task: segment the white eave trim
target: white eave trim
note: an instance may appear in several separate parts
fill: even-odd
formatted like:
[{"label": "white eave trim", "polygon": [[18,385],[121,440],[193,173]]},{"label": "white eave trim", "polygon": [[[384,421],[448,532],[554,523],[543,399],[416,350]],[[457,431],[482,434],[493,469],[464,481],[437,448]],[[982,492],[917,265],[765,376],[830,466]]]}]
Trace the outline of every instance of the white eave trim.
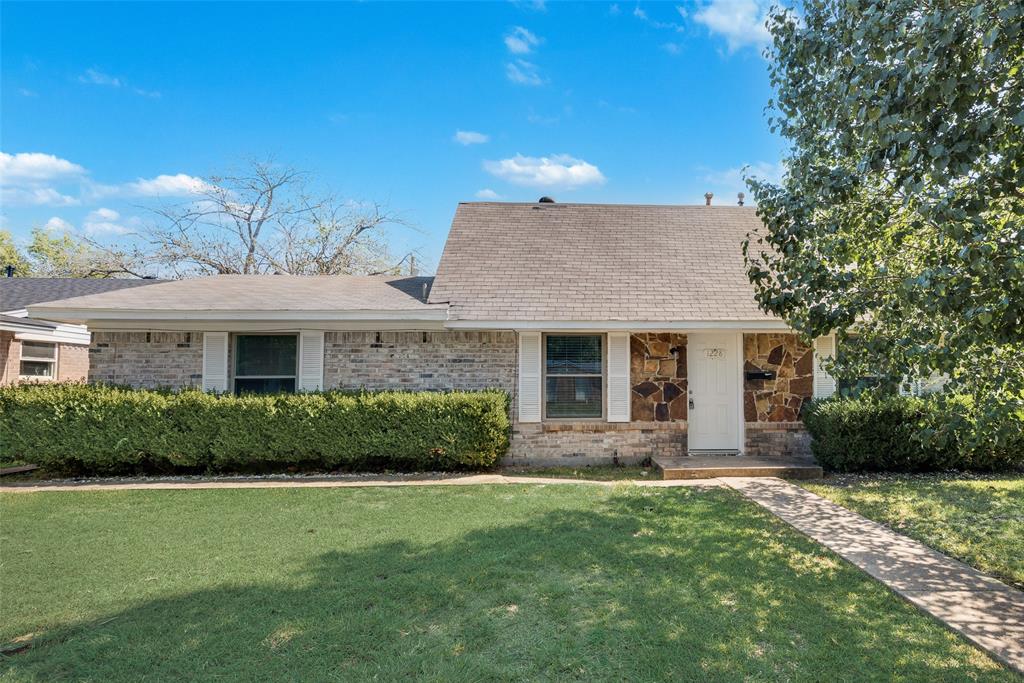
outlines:
[{"label": "white eave trim", "polygon": [[577,330],[598,331],[623,330],[634,331],[665,331],[682,332],[694,330],[790,331],[789,326],[782,320],[755,320],[651,322],[645,321],[563,321],[556,320],[534,321],[495,321],[473,320],[452,320],[445,323],[445,327],[451,329],[468,329],[489,330],[494,329],[513,330],[573,331]]},{"label": "white eave trim", "polygon": [[447,308],[414,311],[376,310],[275,310],[268,311],[254,310],[197,310],[85,309],[46,307],[29,307],[30,314],[47,319],[81,322],[104,321],[134,322],[143,321],[159,321],[167,323],[181,321],[209,321],[228,322],[232,321],[301,322],[323,322],[342,321],[365,322],[383,321],[424,322],[443,321],[447,319]]}]

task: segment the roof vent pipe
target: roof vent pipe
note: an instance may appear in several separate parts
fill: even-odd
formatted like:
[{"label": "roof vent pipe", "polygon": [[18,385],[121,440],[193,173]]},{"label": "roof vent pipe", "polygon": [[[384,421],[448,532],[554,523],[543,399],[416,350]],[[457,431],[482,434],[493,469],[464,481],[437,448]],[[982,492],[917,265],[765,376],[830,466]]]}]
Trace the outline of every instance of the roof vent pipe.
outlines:
[{"label": "roof vent pipe", "polygon": [[737,196],[738,198],[738,206],[744,206],[745,193],[741,192],[739,192]]},{"label": "roof vent pipe", "polygon": [[5,268],[5,276],[8,278],[14,278],[15,267],[12,265],[7,265]]},{"label": "roof vent pipe", "polygon": [[555,203],[554,199],[548,196],[542,196],[538,201],[538,203]]},{"label": "roof vent pipe", "polygon": [[710,206],[712,205],[713,193],[709,192],[707,192],[704,196],[706,202],[706,206]]}]

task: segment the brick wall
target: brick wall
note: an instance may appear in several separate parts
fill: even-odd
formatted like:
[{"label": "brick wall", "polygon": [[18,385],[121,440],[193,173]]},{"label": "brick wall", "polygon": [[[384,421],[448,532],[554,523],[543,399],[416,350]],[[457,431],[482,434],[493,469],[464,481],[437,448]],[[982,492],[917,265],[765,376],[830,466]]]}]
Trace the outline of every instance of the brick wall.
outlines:
[{"label": "brick wall", "polygon": [[80,344],[60,344],[58,350],[57,380],[62,381],[84,382],[88,378],[89,368],[89,346]]},{"label": "brick wall", "polygon": [[14,332],[8,331],[0,331],[0,385],[11,384],[17,383],[19,379],[20,370],[21,342],[16,340]]},{"label": "brick wall", "polygon": [[428,390],[501,388],[515,395],[517,356],[517,338],[513,332],[444,331],[440,332],[327,332],[325,336],[324,384],[326,388]]},{"label": "brick wall", "polygon": [[512,465],[575,466],[598,464],[610,464],[616,459],[622,463],[637,463],[654,455],[679,456],[687,454],[686,422],[636,422],[624,423],[578,422],[567,423],[551,422],[545,423],[515,423],[510,451],[503,464]]},{"label": "brick wall", "polygon": [[201,385],[202,375],[202,332],[114,332],[98,331],[92,333],[92,342],[89,349],[89,381],[129,385],[138,388],[157,388],[162,387],[181,388]]},{"label": "brick wall", "polygon": [[745,426],[745,441],[744,454],[748,456],[769,457],[795,456],[804,457],[811,457],[810,444],[811,438],[803,424],[799,422],[789,423],[770,423],[748,422]]}]

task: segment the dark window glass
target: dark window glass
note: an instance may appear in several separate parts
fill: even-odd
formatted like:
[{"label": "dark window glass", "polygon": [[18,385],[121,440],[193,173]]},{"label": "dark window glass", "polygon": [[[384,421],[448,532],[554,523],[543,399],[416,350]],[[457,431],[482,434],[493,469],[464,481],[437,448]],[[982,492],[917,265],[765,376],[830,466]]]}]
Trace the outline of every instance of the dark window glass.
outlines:
[{"label": "dark window glass", "polygon": [[295,378],[235,378],[235,394],[266,394],[286,392],[289,393],[294,393],[295,389]]},{"label": "dark window glass", "polygon": [[603,416],[602,399],[602,387],[603,359],[601,335],[550,335],[545,338],[545,418],[599,418]]},{"label": "dark window glass", "polygon": [[602,377],[575,377],[558,375],[548,377],[546,381],[546,418],[600,418],[602,414]]},{"label": "dark window glass", "polygon": [[53,377],[54,363],[42,361],[21,361],[20,366],[20,375],[27,377]]},{"label": "dark window glass", "polygon": [[239,335],[236,340],[235,377],[254,376],[296,376],[297,337],[290,335]]},{"label": "dark window glass", "polygon": [[581,335],[570,335],[562,336],[548,335],[546,339],[546,370],[548,374],[581,375],[600,375],[602,371],[602,351],[601,347],[602,337],[598,335],[585,336]]}]

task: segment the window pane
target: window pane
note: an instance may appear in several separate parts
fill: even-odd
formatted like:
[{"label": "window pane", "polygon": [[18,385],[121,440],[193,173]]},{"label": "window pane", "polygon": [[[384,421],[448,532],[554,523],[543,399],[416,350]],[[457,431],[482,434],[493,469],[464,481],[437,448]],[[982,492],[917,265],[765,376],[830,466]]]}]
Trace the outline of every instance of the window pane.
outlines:
[{"label": "window pane", "polygon": [[546,418],[600,418],[602,414],[602,377],[581,377],[551,376],[546,379]]},{"label": "window pane", "polygon": [[602,339],[601,335],[567,335],[563,336],[549,335],[546,339],[546,368],[548,374],[602,374],[602,351],[601,347]]},{"label": "window pane", "polygon": [[288,393],[294,393],[295,389],[295,378],[266,378],[262,379],[256,378],[250,379],[240,378],[236,378],[235,383],[235,393],[239,395],[244,394],[262,394],[279,393],[283,392]]},{"label": "window pane", "polygon": [[55,363],[43,361],[21,361],[20,368],[20,375],[30,377],[52,377]]},{"label": "window pane", "polygon": [[27,341],[22,342],[22,358],[55,360],[56,356],[56,345],[52,343]]},{"label": "window pane", "polygon": [[294,335],[242,335],[237,337],[235,368],[235,376],[266,375],[296,375],[297,339]]}]

